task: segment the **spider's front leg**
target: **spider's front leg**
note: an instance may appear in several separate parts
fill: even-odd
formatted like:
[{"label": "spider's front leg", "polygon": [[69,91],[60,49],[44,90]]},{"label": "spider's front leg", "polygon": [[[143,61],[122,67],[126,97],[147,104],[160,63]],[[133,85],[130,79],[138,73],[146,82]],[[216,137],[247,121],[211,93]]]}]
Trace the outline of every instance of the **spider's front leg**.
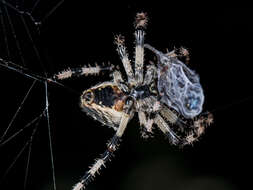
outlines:
[{"label": "spider's front leg", "polygon": [[80,180],[73,188],[73,190],[79,190],[84,189],[95,176],[96,172],[97,174],[101,168],[105,166],[105,163],[111,159],[113,155],[113,154],[117,149],[119,145],[119,143],[124,132],[129,121],[132,116],[132,110],[131,110],[133,102],[129,100],[128,104],[126,104],[124,108],[124,112],[122,112],[122,115],[119,127],[118,127],[116,132],[115,134],[108,143],[106,151],[102,154],[100,158],[96,159],[95,163],[94,163],[86,173]]},{"label": "spider's front leg", "polygon": [[62,80],[74,77],[77,77],[85,75],[85,76],[92,75],[97,75],[101,73],[103,71],[111,71],[113,68],[114,67],[109,65],[107,66],[100,66],[96,64],[95,67],[89,66],[85,66],[78,68],[69,68],[60,72],[57,74],[53,75],[52,79],[53,78],[55,80]]},{"label": "spider's front leg", "polygon": [[144,54],[144,34],[145,34],[143,30],[138,29],[135,33],[136,42],[135,53],[135,77],[137,84],[137,85],[141,85],[143,81],[143,72]]},{"label": "spider's front leg", "polygon": [[136,41],[135,54],[135,77],[137,85],[141,85],[143,82],[143,73],[144,55],[144,38],[145,32],[142,30],[146,27],[147,23],[147,17],[145,13],[138,13],[136,16],[135,26],[137,30],[136,29],[135,36]]},{"label": "spider's front leg", "polygon": [[120,72],[121,71],[117,71],[117,70],[113,72],[113,80],[116,85],[117,83],[117,85],[123,92],[127,92],[128,91],[128,87],[124,84],[124,81]]},{"label": "spider's front leg", "polygon": [[127,51],[126,50],[126,46],[125,48],[124,41],[125,41],[123,36],[119,35],[115,37],[115,43],[117,46],[117,51],[123,64],[125,70],[128,78],[128,83],[132,85],[136,84],[135,83],[134,75],[130,60],[129,60]]}]

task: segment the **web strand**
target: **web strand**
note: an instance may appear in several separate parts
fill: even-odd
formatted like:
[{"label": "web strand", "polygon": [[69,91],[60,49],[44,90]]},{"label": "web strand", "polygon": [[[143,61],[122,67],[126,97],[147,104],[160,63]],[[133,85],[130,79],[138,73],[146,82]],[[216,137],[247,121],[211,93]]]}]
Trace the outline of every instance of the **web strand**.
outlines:
[{"label": "web strand", "polygon": [[[4,57],[7,61],[0,57],[0,66],[20,74],[23,76],[33,80],[32,84],[26,93],[22,101],[8,125],[3,134],[0,140],[0,147],[14,140],[22,133],[27,132],[27,129],[32,127],[32,126],[36,125],[29,139],[19,152],[4,174],[3,178],[7,177],[6,176],[13,167],[17,161],[22,155],[26,148],[28,148],[28,152],[23,186],[25,190],[26,188],[29,174],[31,159],[32,144],[34,136],[37,130],[37,126],[40,120],[43,116],[47,119],[48,137],[50,154],[51,164],[51,169],[53,184],[53,189],[56,190],[56,184],[54,160],[51,130],[49,110],[48,93],[48,83],[60,86],[66,88],[65,86],[58,82],[54,80],[47,77],[46,70],[40,54],[40,51],[35,43],[33,34],[34,31],[38,34],[39,30],[36,31],[36,29],[33,31],[31,27],[29,26],[30,22],[38,29],[38,24],[45,21],[63,4],[64,0],[60,1],[47,12],[44,15],[43,19],[38,20],[34,18],[35,10],[39,6],[41,1],[37,0],[30,10],[24,8],[24,1],[18,2],[7,2],[3,0],[0,0],[0,25],[1,25],[4,43],[2,43],[4,46],[6,55]],[[34,89],[34,86],[37,81],[43,82],[44,86],[45,94],[45,107],[43,111],[36,117],[19,130],[9,135],[8,133],[14,122],[16,118],[19,114],[32,90]],[[19,30],[16,30],[18,25],[22,31],[25,38],[26,42],[30,42],[31,53],[35,55],[37,61],[42,69],[42,74],[37,74],[22,66],[27,65],[27,63],[24,57],[26,52],[23,48],[27,47],[19,42],[23,42],[19,35]],[[20,63],[16,64],[11,61],[16,58],[11,54],[10,43],[12,42],[18,59],[21,59]],[[20,22],[16,22],[12,16],[13,11],[16,12],[15,17]],[[78,93],[73,89],[67,87],[67,89],[73,92]],[[28,24],[27,18],[30,19]],[[13,42],[9,41],[13,39]],[[32,62],[28,60],[30,64]],[[10,137],[6,137],[7,135]]]},{"label": "web strand", "polygon": [[28,176],[29,172],[30,161],[31,155],[32,145],[33,139],[35,135],[35,134],[37,131],[38,126],[39,122],[37,122],[35,127],[30,138],[29,143],[30,141],[29,146],[27,160],[26,168],[25,173],[24,186],[24,190],[26,189]]},{"label": "web strand", "polygon": [[32,8],[30,12],[30,14],[32,14],[40,2],[40,0],[37,0]]},{"label": "web strand", "polygon": [[28,90],[21,103],[13,116],[9,124],[8,125],[8,126],[4,132],[1,138],[0,139],[0,144],[4,139],[5,137],[13,123],[20,111],[28,97],[34,86],[36,82],[36,80],[34,80],[32,84]]},{"label": "web strand", "polygon": [[37,47],[35,44],[31,35],[31,33],[28,27],[23,15],[20,16],[24,26],[27,34],[32,44],[32,46],[36,55],[37,58],[39,62],[40,67],[42,68],[45,76],[47,76],[46,74],[46,70],[42,62],[42,60]]},{"label": "web strand", "polygon": [[3,6],[6,13],[7,19],[9,23],[11,30],[12,35],[15,41],[19,56],[23,65],[25,65],[25,63],[23,55],[21,50],[20,43],[17,37],[15,29],[11,18],[8,10],[6,7],[6,5],[11,6],[9,7],[14,7],[8,3],[7,3],[4,1],[2,1],[4,5]]},{"label": "web strand", "polygon": [[4,40],[5,46],[6,46],[7,58],[8,60],[10,57],[10,52],[9,48],[7,35],[6,30],[6,26],[4,21],[3,14],[1,6],[0,7],[0,22],[2,23],[0,23],[2,27]]},{"label": "web strand", "polygon": [[62,0],[56,4],[44,17],[41,21],[41,23],[42,23],[46,22],[44,21],[48,19],[48,17],[49,17],[61,6],[64,2],[64,0]]},{"label": "web strand", "polygon": [[32,126],[32,124],[33,124],[37,121],[43,116],[45,111],[42,112],[44,113],[42,113],[38,116],[33,119],[33,120],[28,123],[21,129],[15,133],[5,140],[6,141],[1,142],[0,147],[4,145],[14,139],[16,136],[25,131],[25,129],[26,129]]},{"label": "web strand", "polygon": [[[31,138],[32,139],[31,137],[25,144],[14,159],[13,161],[5,172],[3,176],[0,181],[0,185],[6,177],[7,175],[10,171],[21,156],[22,155],[24,151],[31,142]],[[33,131],[32,136],[34,135],[37,129],[37,125],[38,125],[39,121],[38,122],[36,125],[36,126]]]},{"label": "web strand", "polygon": [[50,150],[51,166],[52,172],[53,184],[54,190],[56,190],[56,182],[55,177],[54,160],[53,152],[52,143],[51,130],[50,121],[48,107],[49,107],[48,98],[48,88],[46,80],[45,82],[45,92],[46,106],[45,110],[46,112],[46,116],[48,129],[49,145]]}]

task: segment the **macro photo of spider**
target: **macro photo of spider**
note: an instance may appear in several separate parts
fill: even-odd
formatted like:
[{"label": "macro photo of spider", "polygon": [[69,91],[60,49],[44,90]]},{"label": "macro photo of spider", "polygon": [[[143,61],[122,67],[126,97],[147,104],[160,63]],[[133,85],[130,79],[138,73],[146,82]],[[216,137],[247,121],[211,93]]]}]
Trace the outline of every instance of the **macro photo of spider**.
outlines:
[{"label": "macro photo of spider", "polygon": [[164,2],[148,1],[121,1],[116,3],[107,1],[87,1],[82,7],[79,1],[65,2],[65,0],[0,0],[0,70],[1,92],[0,161],[0,189],[45,190],[98,190],[102,189],[119,190],[168,190],[228,190],[247,189],[251,184],[250,175],[242,175],[250,172],[252,161],[250,154],[251,147],[252,104],[253,96],[251,91],[252,81],[251,46],[252,30],[250,16],[250,6],[244,3],[192,2],[171,1],[167,7]]},{"label": "macro photo of spider", "polygon": [[[167,53],[162,53],[150,45],[144,42],[145,32],[148,20],[146,13],[137,13],[135,20],[135,59],[133,68],[124,43],[125,40],[123,36],[119,35],[115,37],[115,43],[117,47],[117,51],[119,55],[127,76],[127,80],[124,80],[120,71],[111,66],[104,66],[86,67],[65,70],[53,76],[53,78],[48,80],[56,81],[79,76],[98,75],[107,70],[113,72],[113,81],[103,82],[83,91],[80,100],[80,105],[81,109],[94,119],[99,121],[103,125],[113,128],[116,131],[114,136],[108,141],[106,150],[95,162],[80,180],[73,188],[73,190],[79,190],[84,189],[106,163],[112,158],[113,154],[118,148],[122,137],[129,122],[137,112],[142,132],[142,137],[147,138],[153,133],[153,127],[156,126],[161,130],[168,139],[170,144],[177,146],[182,146],[194,143],[204,132],[206,127],[212,123],[212,114],[208,113],[202,113],[202,108],[204,101],[204,97],[203,90],[200,84],[198,75],[190,69],[182,62],[177,58],[184,57],[189,61],[189,54],[186,49],[181,48],[178,53],[174,50]],[[156,57],[156,61],[144,64],[144,49],[151,51]],[[146,72],[144,72],[144,66],[146,66]]]}]

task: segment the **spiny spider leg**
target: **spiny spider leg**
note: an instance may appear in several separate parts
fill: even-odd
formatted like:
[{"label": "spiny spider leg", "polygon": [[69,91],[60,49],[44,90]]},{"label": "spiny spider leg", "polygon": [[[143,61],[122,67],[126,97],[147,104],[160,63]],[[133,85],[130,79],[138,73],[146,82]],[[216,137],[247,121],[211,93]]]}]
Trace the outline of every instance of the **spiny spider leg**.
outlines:
[{"label": "spiny spider leg", "polygon": [[201,116],[197,119],[195,119],[192,126],[190,127],[192,128],[191,130],[184,139],[183,145],[192,144],[193,144],[193,142],[197,141],[200,136],[205,132],[206,127],[210,126],[210,125],[213,121],[213,116],[212,114],[208,112],[206,116]]},{"label": "spiny spider leg", "polygon": [[128,78],[128,83],[131,83],[129,84],[134,85],[135,83],[134,75],[133,70],[131,66],[131,63],[128,57],[128,52],[127,54],[126,48],[124,44],[124,37],[120,35],[119,35],[115,37],[115,43],[117,46],[117,51],[123,64],[125,70]]},{"label": "spiny spider leg", "polygon": [[156,77],[157,71],[157,70],[153,63],[151,61],[151,64],[147,66],[147,70],[145,76],[145,78],[143,84],[145,85],[149,85],[153,82],[154,82]]},{"label": "spiny spider leg", "polygon": [[189,129],[188,133],[184,136],[180,138],[177,138],[177,145],[183,146],[189,144],[193,144],[193,142],[198,140],[198,139],[204,132],[206,127],[210,125],[212,123],[213,119],[213,118],[212,114],[208,113],[207,112],[206,116],[202,116],[197,119],[193,119],[193,124],[190,124],[184,121],[180,118],[172,111],[169,109],[164,105],[162,105],[162,108],[159,113],[160,115],[155,120],[155,122],[158,126],[166,135],[174,136],[178,137],[177,136],[172,134],[175,133],[170,129],[171,133],[168,133],[169,131],[166,125],[166,121],[173,125],[176,125],[183,128],[189,128]]},{"label": "spiny spider leg", "polygon": [[155,97],[151,96],[146,98],[145,98],[137,101],[136,106],[140,123],[140,127],[141,125],[143,127],[141,133],[142,131],[142,137],[146,138],[147,137],[152,133],[152,128],[154,121],[154,116],[156,115],[160,108],[160,106],[159,102],[155,100]]},{"label": "spiny spider leg", "polygon": [[142,84],[143,80],[143,72],[144,54],[144,36],[145,34],[143,30],[142,29],[138,29],[135,33],[136,42],[135,53],[135,75],[136,81],[138,86]]},{"label": "spiny spider leg", "polygon": [[58,80],[62,80],[73,77],[78,77],[84,75],[86,76],[91,75],[97,75],[101,73],[101,71],[110,70],[114,69],[113,68],[113,66],[100,66],[96,64],[96,66],[94,67],[89,66],[85,66],[78,68],[71,68],[64,70],[53,76],[53,79]]},{"label": "spiny spider leg", "polygon": [[117,84],[122,91],[126,92],[128,91],[128,87],[124,84],[124,80],[123,79],[120,71],[115,70],[113,73],[113,80],[115,84]]},{"label": "spiny spider leg", "polygon": [[189,64],[190,60],[190,56],[189,52],[186,48],[182,47],[179,49],[179,53],[181,57],[185,57],[185,64]]},{"label": "spiny spider leg", "polygon": [[143,73],[144,55],[144,38],[145,32],[142,30],[146,28],[146,27],[148,20],[146,13],[139,13],[136,15],[135,22],[135,26],[136,30],[135,35],[136,42],[135,53],[135,77],[137,85],[138,86],[142,85],[143,81]]},{"label": "spiny spider leg", "polygon": [[119,127],[118,127],[116,132],[114,136],[112,138],[107,145],[107,150],[102,154],[100,158],[95,161],[95,162],[86,173],[80,180],[73,188],[72,190],[79,190],[84,189],[95,176],[96,173],[99,173],[99,170],[104,166],[105,168],[105,163],[111,159],[113,155],[113,154],[117,149],[122,136],[131,117],[132,112],[129,111],[132,106],[132,101],[123,109],[125,110],[122,116]]},{"label": "spiny spider leg", "polygon": [[179,138],[169,126],[163,118],[158,114],[157,114],[154,120],[154,122],[158,127],[168,138],[170,143],[176,145],[178,145],[180,141],[180,139]]},{"label": "spiny spider leg", "polygon": [[142,132],[141,130],[141,135],[144,139],[145,138],[149,137],[152,132],[152,128],[154,121],[150,116],[150,115],[146,117],[146,113],[142,111],[138,111],[138,115],[140,123],[140,126],[143,127]]}]

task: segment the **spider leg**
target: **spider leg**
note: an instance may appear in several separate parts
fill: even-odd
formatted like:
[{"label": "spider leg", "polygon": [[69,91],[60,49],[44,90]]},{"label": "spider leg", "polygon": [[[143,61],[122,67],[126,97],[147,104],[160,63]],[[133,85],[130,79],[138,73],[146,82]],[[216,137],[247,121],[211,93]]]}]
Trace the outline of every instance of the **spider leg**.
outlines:
[{"label": "spider leg", "polygon": [[135,77],[137,85],[141,85],[143,82],[143,73],[144,55],[144,38],[145,32],[142,30],[146,28],[148,20],[146,13],[142,13],[144,12],[140,13],[137,13],[135,20],[135,28],[137,29],[135,33],[136,44],[135,51]]},{"label": "spider leg", "polygon": [[[197,119],[193,119],[193,123],[190,124],[180,118],[172,111],[165,106],[163,104],[162,108],[159,113],[160,115],[155,118],[155,122],[158,126],[164,133],[168,135],[169,139],[174,139],[173,136],[178,136],[170,129],[171,132],[169,132],[168,123],[167,125],[166,121],[173,125],[175,125],[179,126],[183,130],[184,134],[181,138],[176,138],[176,143],[171,143],[173,144],[183,146],[188,144],[192,144],[196,141],[197,141],[199,137],[203,134],[207,126],[208,126],[212,123],[213,119],[213,118],[212,114],[208,113],[207,112],[207,116],[201,116]],[[184,131],[188,130],[187,131],[187,132]]]},{"label": "spider leg", "polygon": [[178,145],[179,144],[181,140],[180,139],[176,134],[169,126],[166,121],[162,118],[160,114],[157,114],[154,119],[154,122],[158,127],[168,138],[170,143],[174,145]]},{"label": "spider leg", "polygon": [[144,55],[144,36],[145,34],[143,30],[142,29],[138,29],[135,33],[136,44],[135,51],[135,76],[137,84],[137,85],[141,85],[143,81],[143,73]]},{"label": "spider leg", "polygon": [[[105,163],[109,161],[112,158],[113,154],[117,149],[122,136],[131,117],[131,113],[128,111],[125,111],[125,113],[122,113],[122,116],[119,127],[118,127],[116,132],[107,145],[107,150],[102,154],[100,158],[95,161],[95,162],[86,173],[80,180],[73,188],[72,190],[79,190],[84,189],[95,176],[96,173],[99,173],[99,170],[103,167],[105,167]],[[129,111],[132,106],[131,104],[128,108]]]},{"label": "spider leg", "polygon": [[73,77],[78,77],[84,75],[86,76],[91,75],[97,75],[101,73],[103,71],[108,70],[112,70],[113,68],[113,66],[105,66],[107,67],[100,66],[96,64],[96,66],[94,67],[89,66],[85,66],[78,68],[70,68],[62,71],[57,74],[53,75],[53,79],[58,80],[62,80]]},{"label": "spider leg", "polygon": [[189,131],[184,139],[183,145],[187,145],[188,144],[192,145],[195,141],[197,141],[199,137],[203,134],[204,134],[206,127],[208,127],[213,121],[213,115],[210,113],[208,113],[207,116],[202,116],[195,120],[192,125],[191,128],[190,133]]},{"label": "spider leg", "polygon": [[128,91],[128,87],[124,84],[124,81],[120,72],[120,71],[115,70],[113,73],[113,79],[114,83],[116,83],[122,91],[127,92]]},{"label": "spider leg", "polygon": [[142,137],[146,137],[150,136],[148,134],[152,133],[152,128],[154,121],[153,117],[160,108],[160,103],[152,96],[147,98],[138,100],[136,106],[140,123],[140,126],[143,127],[144,130],[140,132],[142,132]]},{"label": "spider leg", "polygon": [[141,136],[144,138],[146,138],[150,136],[148,135],[152,133],[152,128],[154,121],[150,116],[150,114],[147,118],[145,112],[141,111],[138,111],[138,115],[140,123],[140,126],[143,127],[144,130],[141,131]]},{"label": "spider leg", "polygon": [[156,77],[157,70],[153,63],[154,62],[149,61],[152,63],[149,65],[148,64],[147,70],[145,75],[144,84],[145,85],[149,85],[153,82]]},{"label": "spider leg", "polygon": [[134,75],[130,60],[129,61],[127,50],[126,52],[126,48],[124,44],[124,38],[120,35],[115,37],[115,43],[117,46],[117,51],[123,64],[125,70],[128,78],[128,82],[132,85],[136,84],[135,83]]},{"label": "spider leg", "polygon": [[122,82],[124,82],[124,80],[123,80],[121,72],[117,70],[116,69],[113,73],[113,78],[114,82],[118,84]]},{"label": "spider leg", "polygon": [[182,47],[179,49],[179,53],[181,57],[185,57],[185,63],[188,64],[189,64],[190,60],[190,53],[189,52],[186,48]]}]

